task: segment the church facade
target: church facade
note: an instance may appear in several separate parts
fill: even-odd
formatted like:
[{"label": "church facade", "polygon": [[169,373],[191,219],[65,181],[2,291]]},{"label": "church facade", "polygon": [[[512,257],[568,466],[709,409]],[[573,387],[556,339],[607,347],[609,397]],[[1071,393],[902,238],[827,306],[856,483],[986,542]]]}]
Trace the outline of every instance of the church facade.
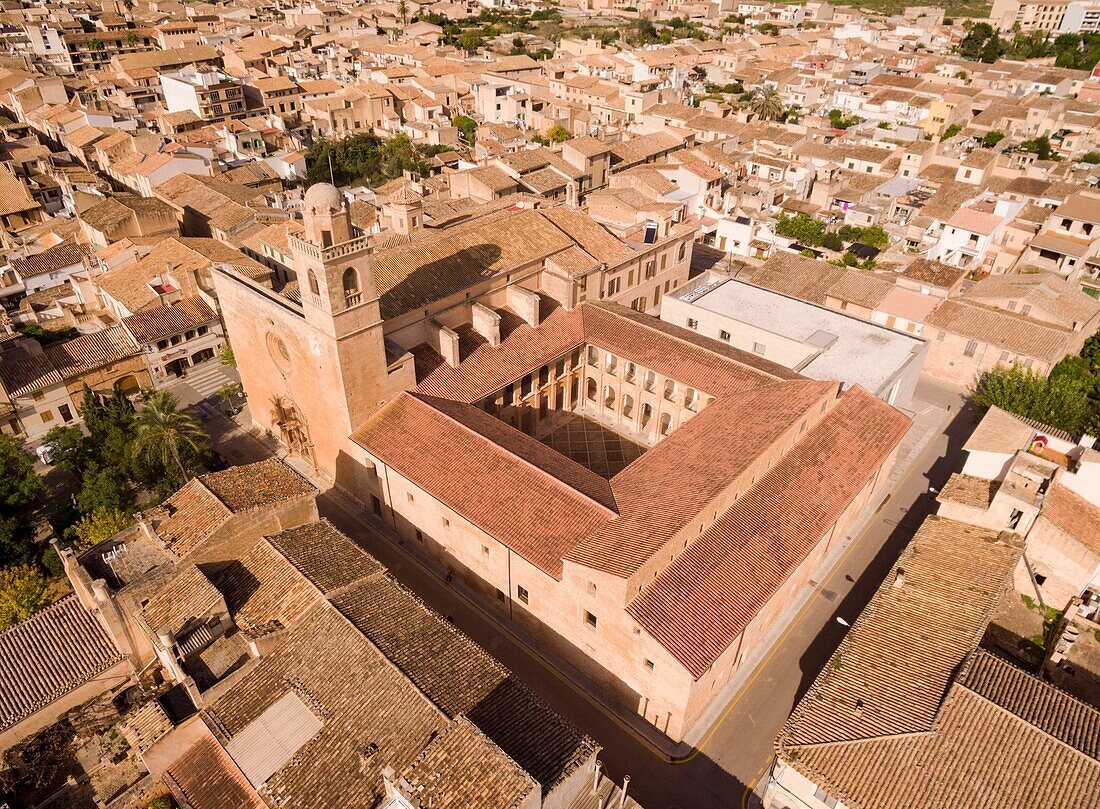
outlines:
[{"label": "church facade", "polygon": [[687,279],[693,230],[686,225],[649,239],[616,238],[572,207],[503,210],[436,233],[425,232],[416,197],[402,194],[390,208],[391,231],[384,239],[355,232],[336,188],[315,184],[306,194],[302,238],[291,238],[298,287],[275,292],[223,268],[216,273],[219,298],[255,421],[363,504],[418,552],[432,557],[483,595],[486,606],[536,644],[550,648],[620,707],[635,712],[672,739],[681,740],[746,660],[752,660],[792,599],[863,511],[878,504],[908,419],[863,390],[815,380],[652,317],[664,292]]}]

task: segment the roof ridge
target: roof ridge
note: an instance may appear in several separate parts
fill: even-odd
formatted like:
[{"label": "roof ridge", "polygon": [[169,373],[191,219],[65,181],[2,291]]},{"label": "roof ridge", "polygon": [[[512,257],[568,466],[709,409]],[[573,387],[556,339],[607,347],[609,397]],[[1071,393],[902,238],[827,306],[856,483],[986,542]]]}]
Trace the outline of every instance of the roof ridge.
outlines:
[{"label": "roof ridge", "polygon": [[[638,313],[629,308],[610,301],[589,301],[581,304],[581,308],[590,307],[609,314],[622,317],[653,334],[670,338],[685,346],[702,351],[723,361],[733,363],[750,371],[761,373],[779,382],[801,381],[797,379],[785,379],[772,372],[714,350],[707,343],[713,343],[719,346],[726,345],[716,340],[690,331],[686,333],[693,335],[695,339],[688,339],[681,328],[660,319],[654,319],[654,322],[646,322],[643,318],[650,316],[635,317]],[[589,342],[588,333],[582,317],[582,327],[584,331],[585,343]],[[667,330],[656,327],[656,323],[662,324]],[[799,374],[800,379],[809,379]]]}]

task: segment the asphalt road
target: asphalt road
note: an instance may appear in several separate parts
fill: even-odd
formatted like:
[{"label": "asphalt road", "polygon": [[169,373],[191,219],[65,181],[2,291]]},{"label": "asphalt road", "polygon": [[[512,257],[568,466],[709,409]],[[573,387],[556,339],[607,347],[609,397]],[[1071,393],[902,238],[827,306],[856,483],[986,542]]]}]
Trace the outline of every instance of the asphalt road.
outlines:
[{"label": "asphalt road", "polygon": [[596,739],[603,747],[601,758],[609,775],[620,783],[624,775],[631,775],[630,794],[649,809],[687,809],[743,806],[766,773],[772,754],[772,741],[793,707],[839,643],[846,628],[834,619],[854,620],[890,569],[922,520],[936,508],[928,486],[939,487],[962,463],[962,445],[974,426],[969,411],[960,411],[958,394],[924,384],[919,394],[945,407],[950,402],[955,418],[925,449],[885,505],[853,541],[843,557],[691,755],[673,764],[659,749],[626,726],[617,717],[504,631],[486,614],[362,517],[349,512],[338,498],[324,494],[319,500],[320,512],[380,560],[399,579],[522,678],[553,707]]}]

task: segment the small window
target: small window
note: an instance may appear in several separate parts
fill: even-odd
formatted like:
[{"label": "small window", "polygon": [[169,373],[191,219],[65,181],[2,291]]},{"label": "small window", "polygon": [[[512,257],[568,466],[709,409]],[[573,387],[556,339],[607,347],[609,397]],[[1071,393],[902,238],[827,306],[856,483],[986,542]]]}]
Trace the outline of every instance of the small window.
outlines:
[{"label": "small window", "polygon": [[1002,351],[1000,355],[1000,362],[1007,362],[1009,358],[1009,351]]},{"label": "small window", "polygon": [[420,529],[416,529],[415,533],[416,539],[417,541],[422,542],[423,542],[423,534],[421,530]]},{"label": "small window", "polygon": [[941,331],[942,332],[938,332],[937,337],[937,341],[944,341],[946,336],[946,333]]},{"label": "small window", "polygon": [[68,404],[63,404],[59,406],[59,413],[64,422],[68,423],[73,420],[72,412]]},{"label": "small window", "polygon": [[1034,580],[1037,585],[1042,586],[1045,582],[1047,578],[1044,574],[1036,573],[1034,575]]},{"label": "small window", "polygon": [[444,527],[450,527],[451,524],[449,519],[445,517],[442,519]]},{"label": "small window", "polygon": [[753,347],[753,352],[759,355],[763,356],[766,351],[766,346],[763,344],[758,342],[754,342]]},{"label": "small window", "polygon": [[1021,309],[1021,313],[1024,315],[1028,315],[1032,309],[1031,305],[1024,304]]},{"label": "small window", "polygon": [[527,589],[522,586],[517,586],[517,596],[520,602],[524,604],[529,604],[529,593]]},{"label": "small window", "polygon": [[720,339],[728,342],[731,338],[731,334],[726,330],[720,330],[719,335]]},{"label": "small window", "polygon": [[606,293],[607,296],[613,296],[619,293],[621,285],[621,278],[615,278],[608,281]]},{"label": "small window", "polygon": [[597,590],[597,587],[595,583],[590,580],[587,584],[587,592],[590,594],[595,594]]},{"label": "small window", "polygon": [[826,792],[820,788],[816,788],[814,797],[830,809],[836,806],[838,801],[837,798],[831,796]]},{"label": "small window", "polygon": [[687,318],[687,327],[694,330],[698,329],[698,320],[693,318]]},{"label": "small window", "polygon": [[47,410],[41,413],[40,416],[43,423],[53,422],[54,418],[54,415],[52,411]]},{"label": "small window", "polygon": [[584,614],[585,618],[585,622],[588,626],[592,628],[596,628],[598,620],[596,616],[590,612],[586,611]]},{"label": "small window", "polygon": [[656,667],[653,661],[649,659],[645,659],[644,663],[645,669],[652,670]]},{"label": "small window", "polygon": [[481,547],[482,554],[485,556],[488,556],[490,551],[488,546],[483,544]]},{"label": "small window", "polygon": [[497,588],[496,593],[498,601],[502,603],[506,603],[507,598],[505,593]]},{"label": "small window", "polygon": [[976,353],[978,344],[977,340],[969,340],[964,351],[964,356],[969,357],[974,357]]},{"label": "small window", "polygon": [[412,493],[410,492],[411,493],[407,493],[407,498],[408,502],[412,502],[414,501],[414,497]]},{"label": "small window", "polygon": [[382,515],[382,510],[381,503],[378,497],[374,495],[371,495],[372,510],[375,515],[380,516]]}]

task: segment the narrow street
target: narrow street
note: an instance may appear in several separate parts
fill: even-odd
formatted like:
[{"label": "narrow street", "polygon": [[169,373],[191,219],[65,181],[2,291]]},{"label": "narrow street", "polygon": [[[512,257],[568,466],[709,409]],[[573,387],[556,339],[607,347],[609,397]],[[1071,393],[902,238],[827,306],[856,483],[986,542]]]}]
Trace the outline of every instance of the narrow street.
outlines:
[{"label": "narrow street", "polygon": [[752,793],[762,787],[771,758],[773,740],[798,698],[803,694],[841,639],[846,628],[835,619],[853,620],[863,608],[925,516],[936,506],[928,486],[939,487],[961,463],[961,448],[974,425],[969,411],[959,409],[963,398],[957,392],[923,382],[917,396],[951,414],[946,428],[939,428],[913,462],[886,503],[848,545],[832,573],[822,581],[757,668],[721,712],[717,721],[685,758],[671,764],[666,753],[553,668],[543,658],[500,627],[497,616],[489,614],[395,542],[386,531],[346,503],[345,498],[328,492],[319,498],[320,512],[386,565],[394,576],[529,683],[548,703],[595,738],[604,747],[601,756],[609,775],[620,783],[625,774],[631,777],[630,792],[649,809],[694,809],[698,807],[738,807],[748,804]]}]

